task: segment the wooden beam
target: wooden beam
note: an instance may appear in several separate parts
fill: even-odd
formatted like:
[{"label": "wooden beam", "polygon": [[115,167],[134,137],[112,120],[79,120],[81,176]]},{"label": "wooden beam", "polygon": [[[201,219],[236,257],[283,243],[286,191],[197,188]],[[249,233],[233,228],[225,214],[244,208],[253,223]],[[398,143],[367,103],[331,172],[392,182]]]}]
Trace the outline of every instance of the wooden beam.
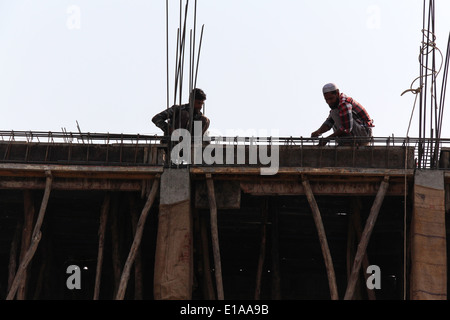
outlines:
[{"label": "wooden beam", "polygon": [[214,183],[211,175],[209,173],[206,178],[209,200],[210,205],[211,227],[211,233],[213,248],[213,252],[215,267],[217,298],[219,300],[224,300],[224,295],[222,279],[221,261],[220,252],[219,240],[218,233],[217,210],[214,187]]},{"label": "wooden beam", "polygon": [[387,175],[382,182],[380,186],[379,190],[372,207],[359,243],[352,269],[352,272],[349,279],[346,292],[343,300],[351,300],[353,297],[356,284],[363,259],[365,255],[368,244],[382,204],[386,193],[389,186],[389,178]]},{"label": "wooden beam", "polygon": [[20,265],[16,274],[13,282],[7,296],[7,300],[12,300],[14,297],[17,291],[24,274],[25,273],[29,263],[32,259],[40,241],[42,236],[41,229],[47,206],[51,190],[52,181],[52,177],[51,172],[47,172],[46,185],[43,198],[37,220],[33,231],[31,243],[24,257],[23,261],[21,261]]},{"label": "wooden beam", "polygon": [[98,236],[99,238],[97,259],[96,274],[93,300],[98,300],[100,291],[101,276],[103,260],[104,246],[105,237],[106,229],[108,214],[110,207],[110,193],[106,193],[101,209],[99,224]]},{"label": "wooden beam", "polygon": [[[280,167],[277,176],[284,175],[295,175],[299,176],[306,174],[309,176],[325,175],[336,176],[362,176],[360,175],[379,177],[389,176],[394,177],[405,177],[414,178],[414,169],[399,169],[355,168],[350,167],[344,168],[341,167],[337,168],[325,168],[303,167]],[[253,167],[245,166],[222,167],[216,166],[205,166],[203,167],[191,167],[190,172],[195,175],[203,176],[207,174],[222,175],[261,175],[261,169]]]},{"label": "wooden beam", "polygon": [[321,216],[318,206],[316,202],[310,186],[309,182],[305,176],[302,176],[302,182],[305,189],[306,194],[307,198],[312,210],[314,219],[318,233],[320,244],[322,249],[322,253],[324,258],[326,267],[330,290],[332,300],[337,300],[339,299],[334,268],[332,259],[327,240],[326,235]]},{"label": "wooden beam", "polygon": [[[377,194],[379,186],[379,178],[372,180],[374,178],[366,178],[362,181],[355,181],[348,179],[341,179],[338,181],[310,181],[311,189],[314,195],[332,195],[353,196],[357,195],[362,196],[374,196]],[[306,192],[302,184],[297,181],[240,181],[242,192],[257,196],[299,195],[304,195]],[[403,196],[405,193],[404,181],[391,185],[388,191],[388,195],[393,196]]]},{"label": "wooden beam", "polygon": [[148,214],[151,208],[156,197],[159,186],[159,181],[160,177],[158,176],[153,182],[151,190],[144,207],[141,213],[137,226],[136,231],[132,245],[126,262],[121,276],[120,283],[115,299],[118,300],[123,300],[126,290],[130,274],[131,267],[133,264],[139,247],[141,243],[142,238],[145,224]]},{"label": "wooden beam", "polygon": [[53,165],[31,164],[5,163],[0,163],[0,176],[5,177],[5,176],[16,177],[20,176],[25,177],[45,177],[45,172],[51,171],[54,178],[99,178],[122,179],[151,179],[157,174],[161,174],[164,169],[162,166],[150,166],[146,165],[138,166],[88,165]]},{"label": "wooden beam", "polygon": [[[140,180],[129,180],[95,179],[81,178],[71,179],[61,178],[63,179],[54,180],[52,186],[52,190],[81,191],[95,190],[102,191],[111,191],[134,192],[141,191],[142,187]],[[45,182],[40,178],[25,178],[19,177],[13,178],[0,178],[0,189],[12,189],[21,190],[25,189],[34,190],[41,190],[45,189]]]}]

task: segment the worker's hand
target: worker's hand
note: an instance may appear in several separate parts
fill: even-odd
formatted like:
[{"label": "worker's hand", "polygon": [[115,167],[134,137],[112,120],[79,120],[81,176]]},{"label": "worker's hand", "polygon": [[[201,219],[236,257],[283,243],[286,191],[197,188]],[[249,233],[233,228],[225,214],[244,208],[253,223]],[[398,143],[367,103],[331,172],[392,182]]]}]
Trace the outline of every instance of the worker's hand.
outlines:
[{"label": "worker's hand", "polygon": [[320,135],[320,134],[319,130],[314,131],[312,134],[311,132],[311,137],[313,138],[321,136]]},{"label": "worker's hand", "polygon": [[323,138],[319,140],[319,142],[318,146],[326,146],[330,140],[331,139],[325,138]]}]

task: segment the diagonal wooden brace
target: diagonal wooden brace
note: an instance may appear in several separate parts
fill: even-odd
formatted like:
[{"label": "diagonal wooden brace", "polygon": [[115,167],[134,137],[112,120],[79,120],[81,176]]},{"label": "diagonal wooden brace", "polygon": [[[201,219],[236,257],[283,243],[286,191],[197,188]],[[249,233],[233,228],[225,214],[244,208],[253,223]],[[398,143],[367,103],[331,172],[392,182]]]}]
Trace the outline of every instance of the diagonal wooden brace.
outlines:
[{"label": "diagonal wooden brace", "polygon": [[123,300],[125,295],[126,290],[130,274],[130,271],[135,259],[137,251],[140,245],[142,239],[145,223],[149,212],[152,206],[157,194],[159,188],[159,184],[160,176],[158,175],[154,180],[151,190],[143,209],[136,228],[136,232],[134,238],[130,251],[121,276],[120,283],[115,299],[118,300]]},{"label": "diagonal wooden brace", "polygon": [[382,182],[378,191],[377,195],[373,204],[358,246],[349,280],[348,281],[347,289],[343,300],[349,300],[353,299],[354,292],[362,262],[365,255],[368,244],[375,224],[382,204],[388,188],[389,186],[389,178],[387,175]]},{"label": "diagonal wooden brace", "polygon": [[213,248],[215,268],[216,283],[217,291],[217,300],[224,300],[224,295],[222,279],[221,261],[220,252],[219,239],[218,234],[217,211],[216,199],[215,198],[214,183],[211,174],[207,174],[206,178],[209,200],[210,205],[211,225],[211,233]]},{"label": "diagonal wooden brace", "polygon": [[46,171],[46,184],[44,193],[39,213],[33,232],[32,237],[32,241],[18,269],[13,281],[9,292],[8,293],[6,300],[12,300],[15,296],[21,280],[26,270],[36,251],[42,236],[41,229],[47,206],[51,190],[52,183],[53,179],[50,171]]},{"label": "diagonal wooden brace", "polygon": [[331,296],[331,300],[339,300],[338,293],[334,268],[333,263],[328,244],[324,227],[319,209],[314,197],[310,184],[306,177],[302,174],[302,183],[309,203],[311,207],[319,238],[323,256],[325,261]]}]

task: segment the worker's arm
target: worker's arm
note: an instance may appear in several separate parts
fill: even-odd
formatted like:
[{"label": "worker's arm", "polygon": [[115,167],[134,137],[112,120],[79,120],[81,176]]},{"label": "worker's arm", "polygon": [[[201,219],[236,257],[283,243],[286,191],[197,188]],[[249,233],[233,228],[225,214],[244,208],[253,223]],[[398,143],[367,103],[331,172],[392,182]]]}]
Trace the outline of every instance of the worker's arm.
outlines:
[{"label": "worker's arm", "polygon": [[313,138],[321,136],[322,134],[330,130],[331,128],[330,126],[325,123],[320,127],[320,128],[312,133],[311,136]]},{"label": "worker's arm", "polygon": [[174,111],[174,107],[171,107],[157,114],[152,118],[152,122],[159,128],[163,131],[165,135],[169,135],[170,133],[170,128],[168,128],[168,125],[167,120],[173,116]]}]

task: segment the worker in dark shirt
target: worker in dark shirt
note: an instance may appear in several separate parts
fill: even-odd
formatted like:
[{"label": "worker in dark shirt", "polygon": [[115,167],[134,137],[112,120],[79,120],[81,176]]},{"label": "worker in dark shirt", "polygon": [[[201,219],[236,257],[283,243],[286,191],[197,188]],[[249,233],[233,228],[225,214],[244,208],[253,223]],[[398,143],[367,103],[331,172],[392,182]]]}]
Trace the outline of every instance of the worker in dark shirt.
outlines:
[{"label": "worker in dark shirt", "polygon": [[[191,125],[190,121],[191,105],[189,104],[175,105],[157,114],[152,118],[152,122],[163,131],[165,136],[171,135],[173,131],[180,128],[190,130]],[[210,124],[210,120],[202,114],[201,110],[206,99],[206,95],[201,89],[195,88],[190,95],[190,101],[193,100],[193,121],[202,121],[202,135],[208,130]]]},{"label": "worker in dark shirt", "polygon": [[[335,132],[326,138],[321,139],[319,145],[324,146],[329,142],[330,138],[338,137],[347,138],[355,138],[357,145],[368,145],[369,141],[372,136],[373,121],[364,107],[352,98],[340,92],[339,88],[334,83],[329,83],[323,87],[323,92],[325,100],[331,109],[329,116],[319,129],[315,131],[311,134],[311,137],[318,137],[329,130],[333,129]],[[353,143],[353,139],[346,142],[344,138],[339,145],[350,145]]]}]

